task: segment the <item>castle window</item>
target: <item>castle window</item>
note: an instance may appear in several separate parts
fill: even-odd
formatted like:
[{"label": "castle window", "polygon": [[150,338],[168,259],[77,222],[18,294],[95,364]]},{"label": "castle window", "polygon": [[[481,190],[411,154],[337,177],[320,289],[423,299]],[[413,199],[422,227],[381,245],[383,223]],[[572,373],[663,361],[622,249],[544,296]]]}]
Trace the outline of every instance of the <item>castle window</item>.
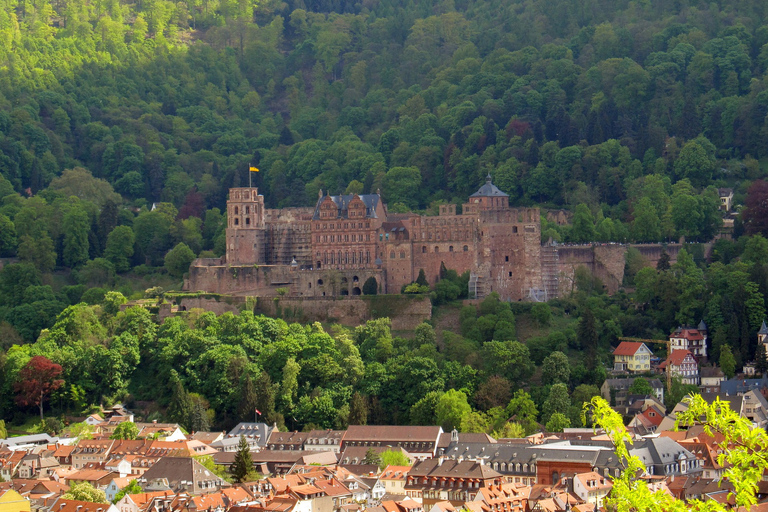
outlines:
[{"label": "castle window", "polygon": [[248,206],[245,207],[245,212],[246,214],[250,214],[250,207]]},{"label": "castle window", "polygon": [[405,257],[405,251],[401,251],[400,254],[400,259],[404,259]]},{"label": "castle window", "polygon": [[463,246],[463,251],[466,252],[468,251],[468,246],[466,245]]},{"label": "castle window", "polygon": [[344,262],[345,264],[349,263],[349,253],[347,252],[345,252]]},{"label": "castle window", "polygon": [[509,255],[505,256],[505,262],[509,262],[509,256],[507,256]]},{"label": "castle window", "polygon": [[332,264],[336,263],[335,262],[334,257],[335,257],[334,253],[331,253],[330,262]]},{"label": "castle window", "polygon": [[390,253],[390,259],[395,259],[395,253],[396,252],[392,251]]},{"label": "castle window", "polygon": [[370,263],[370,252],[368,251],[366,251],[366,263]]},{"label": "castle window", "polygon": [[235,215],[239,215],[239,209],[236,205],[234,208],[234,213]]},{"label": "castle window", "polygon": [[356,253],[354,252],[352,252],[352,264],[355,264],[356,262]]},{"label": "castle window", "polygon": [[427,252],[427,248],[426,246],[422,246],[422,253],[426,253]]},{"label": "castle window", "polygon": [[344,234],[346,235],[344,235],[344,240],[345,242],[349,241],[349,235]]},{"label": "castle window", "polygon": [[513,226],[512,228],[512,232],[515,233],[519,232],[518,231],[518,227],[517,226]]},{"label": "castle window", "polygon": [[454,249],[453,246],[449,246],[449,252],[453,252]]},{"label": "castle window", "polygon": [[434,247],[434,252],[437,253],[439,252],[439,247],[437,246]]},{"label": "castle window", "polygon": [[335,235],[331,235],[330,237],[330,241],[333,242],[335,241]]},{"label": "castle window", "polygon": [[355,242],[356,240],[356,236],[354,233],[352,236],[351,234],[352,240],[352,242]]},{"label": "castle window", "polygon": [[239,225],[239,220],[240,219],[236,218],[234,219],[234,223],[236,226]]}]

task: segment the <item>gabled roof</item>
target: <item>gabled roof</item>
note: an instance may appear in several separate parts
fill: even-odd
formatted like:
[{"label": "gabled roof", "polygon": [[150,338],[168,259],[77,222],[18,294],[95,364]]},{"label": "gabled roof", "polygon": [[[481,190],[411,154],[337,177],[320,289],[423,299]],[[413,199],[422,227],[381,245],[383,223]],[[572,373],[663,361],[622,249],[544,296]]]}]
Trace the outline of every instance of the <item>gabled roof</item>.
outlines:
[{"label": "gabled roof", "polygon": [[405,480],[411,468],[410,466],[390,466],[392,465],[386,467],[382,473],[379,478],[386,480]]},{"label": "gabled roof", "polygon": [[508,197],[508,195],[500,190],[492,183],[490,173],[486,178],[486,182],[473,194],[469,197]]},{"label": "gabled roof", "polygon": [[667,365],[671,363],[673,367],[674,366],[681,366],[684,362],[686,358],[690,356],[694,363],[696,360],[691,352],[687,350],[673,350],[668,358],[663,362],[659,366],[660,369],[666,368]]},{"label": "gabled roof", "polygon": [[483,480],[488,480],[502,477],[502,475],[488,466],[475,461],[465,460],[461,461],[449,459],[435,458],[417,462],[409,471],[409,476],[414,476],[419,477],[423,476],[443,478],[471,478]]},{"label": "gabled roof", "polygon": [[613,350],[613,355],[618,356],[634,356],[643,346],[649,352],[651,352],[645,344],[641,342],[629,342],[623,341]]},{"label": "gabled roof", "polygon": [[317,220],[321,219],[320,214],[320,207],[326,198],[330,198],[336,205],[338,212],[342,218],[348,218],[348,206],[357,196],[365,204],[366,210],[366,218],[377,218],[376,209],[381,197],[377,194],[346,194],[348,195],[328,196],[323,196],[318,199],[312,219]]},{"label": "gabled roof", "polygon": [[437,442],[440,434],[442,430],[440,426],[395,426],[373,425],[350,425],[344,438],[345,443],[353,441],[382,441],[405,442]]},{"label": "gabled roof", "polygon": [[704,338],[700,331],[697,329],[686,327],[678,327],[670,336],[670,338],[683,338],[689,340],[703,340]]}]

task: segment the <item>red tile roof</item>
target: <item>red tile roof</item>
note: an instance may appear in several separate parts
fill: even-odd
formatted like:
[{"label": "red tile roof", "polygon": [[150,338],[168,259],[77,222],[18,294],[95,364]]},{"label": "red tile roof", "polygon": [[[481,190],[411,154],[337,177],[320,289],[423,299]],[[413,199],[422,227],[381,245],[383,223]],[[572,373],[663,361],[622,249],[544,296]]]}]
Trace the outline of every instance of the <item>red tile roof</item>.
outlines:
[{"label": "red tile roof", "polygon": [[700,331],[696,329],[688,328],[684,328],[675,330],[670,336],[670,338],[684,338],[688,340],[703,340],[703,336]]},{"label": "red tile roof", "polygon": [[670,363],[674,366],[682,366],[683,362],[688,355],[695,359],[693,355],[690,351],[686,350],[673,350],[669,357],[663,362],[659,366],[659,368],[666,368],[666,365]]},{"label": "red tile roof", "polygon": [[625,356],[631,356],[636,354],[637,352],[644,344],[640,342],[621,342],[616,348],[613,353],[614,355]]}]

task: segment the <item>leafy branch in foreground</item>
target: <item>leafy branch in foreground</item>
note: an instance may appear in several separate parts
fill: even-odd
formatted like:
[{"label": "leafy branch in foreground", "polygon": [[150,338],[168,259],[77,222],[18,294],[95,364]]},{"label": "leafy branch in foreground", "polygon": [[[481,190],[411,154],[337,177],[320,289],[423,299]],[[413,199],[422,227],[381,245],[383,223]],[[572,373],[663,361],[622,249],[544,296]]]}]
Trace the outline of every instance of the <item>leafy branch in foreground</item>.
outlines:
[{"label": "leafy branch in foreground", "polygon": [[[719,433],[724,438],[720,445],[723,451],[718,457],[718,464],[730,466],[723,475],[733,484],[736,506],[748,507],[756,503],[757,482],[762,478],[763,471],[768,467],[768,435],[763,429],[753,428],[751,422],[730,409],[728,403],[719,399],[710,404],[697,394],[684,399],[688,409],[677,416],[676,427],[701,424],[708,435]],[[692,500],[686,503],[660,490],[653,491],[641,477],[645,472],[645,466],[639,458],[629,453],[634,440],[625,427],[621,416],[610,407],[609,403],[600,397],[595,397],[584,406],[584,413],[591,416],[597,429],[603,428],[614,444],[618,458],[623,470],[620,476],[614,480],[611,494],[607,501],[607,507],[618,512],[649,511],[668,512],[683,511],[713,512],[726,510],[726,506],[713,500],[704,501]]]}]

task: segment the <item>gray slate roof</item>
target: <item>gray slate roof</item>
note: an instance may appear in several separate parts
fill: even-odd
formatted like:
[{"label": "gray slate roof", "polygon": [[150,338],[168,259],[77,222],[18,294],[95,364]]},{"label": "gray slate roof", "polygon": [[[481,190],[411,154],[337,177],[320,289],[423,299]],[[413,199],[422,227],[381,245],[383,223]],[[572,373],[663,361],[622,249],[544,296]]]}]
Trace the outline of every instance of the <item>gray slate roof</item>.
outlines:
[{"label": "gray slate roof", "polygon": [[376,209],[381,197],[377,194],[346,194],[348,195],[328,196],[320,197],[317,201],[313,216],[313,220],[321,219],[319,213],[321,204],[325,199],[326,197],[330,197],[336,205],[342,218],[348,218],[348,205],[354,198],[359,196],[365,205],[366,207],[366,218],[377,218]]},{"label": "gray slate roof", "polygon": [[492,184],[490,175],[487,175],[485,184],[480,187],[477,192],[476,192],[469,197],[508,197],[508,195],[500,190],[496,186]]}]

